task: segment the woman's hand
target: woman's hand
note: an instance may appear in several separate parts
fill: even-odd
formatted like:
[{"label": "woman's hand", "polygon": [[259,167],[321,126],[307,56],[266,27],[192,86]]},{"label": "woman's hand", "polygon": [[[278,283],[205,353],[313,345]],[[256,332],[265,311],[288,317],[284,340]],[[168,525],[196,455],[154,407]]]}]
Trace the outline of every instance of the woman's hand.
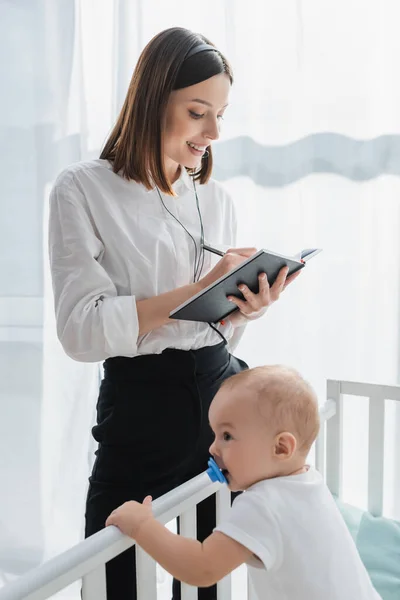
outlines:
[{"label": "woman's hand", "polygon": [[259,275],[259,291],[256,295],[244,284],[238,285],[239,289],[244,296],[244,300],[238,298],[234,296],[228,296],[228,299],[238,307],[239,311],[236,311],[226,319],[235,327],[243,325],[248,321],[257,319],[264,315],[270,305],[279,299],[281,292],[298,277],[301,271],[298,271],[289,277],[287,277],[288,267],[283,267],[280,271],[273,285],[270,287],[267,276],[264,272]]},{"label": "woman's hand", "polygon": [[213,283],[218,279],[242,263],[257,252],[257,248],[233,248],[228,250],[222,258],[218,262],[211,271],[208,272],[204,277],[200,279],[198,283],[201,284],[202,288],[205,288]]},{"label": "woman's hand", "polygon": [[123,504],[111,513],[107,519],[106,526],[113,525],[117,526],[124,534],[134,538],[136,537],[139,530],[145,521],[153,518],[152,505],[152,496],[148,496],[144,499],[142,504],[134,501],[130,501]]}]

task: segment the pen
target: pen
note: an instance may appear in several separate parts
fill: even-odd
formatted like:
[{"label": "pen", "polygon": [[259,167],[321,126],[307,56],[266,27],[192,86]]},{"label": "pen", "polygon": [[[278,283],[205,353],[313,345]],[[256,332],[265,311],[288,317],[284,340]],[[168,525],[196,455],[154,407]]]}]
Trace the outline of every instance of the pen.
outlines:
[{"label": "pen", "polygon": [[218,249],[216,249],[212,247],[208,246],[204,244],[203,245],[203,249],[220,256],[224,256],[225,253]]}]

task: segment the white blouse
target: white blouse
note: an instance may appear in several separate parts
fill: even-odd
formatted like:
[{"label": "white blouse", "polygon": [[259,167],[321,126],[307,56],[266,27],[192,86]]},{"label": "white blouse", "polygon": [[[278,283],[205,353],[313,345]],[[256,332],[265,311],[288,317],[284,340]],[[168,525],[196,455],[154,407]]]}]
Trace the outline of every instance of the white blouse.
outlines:
[{"label": "white blouse", "polygon": [[[50,194],[49,247],[58,336],[67,354],[78,361],[94,362],[115,356],[133,357],[140,354],[161,353],[166,347],[189,350],[219,343],[222,339],[208,324],[175,320],[139,337],[136,301],[159,295],[192,282],[195,250],[191,238],[162,205],[156,189],[148,191],[144,186],[133,181],[128,181],[113,172],[111,164],[105,160],[98,159],[72,165],[60,174]],[[204,185],[196,184],[204,230],[205,244],[223,247],[234,247],[236,242],[236,222],[233,204],[226,191],[216,181],[212,180]],[[200,247],[200,225],[192,179],[183,167],[180,177],[173,185],[177,198],[162,194],[164,204],[186,228]],[[219,260],[218,256],[205,252],[202,276]],[[231,324],[217,326],[228,341],[235,331]]]}]

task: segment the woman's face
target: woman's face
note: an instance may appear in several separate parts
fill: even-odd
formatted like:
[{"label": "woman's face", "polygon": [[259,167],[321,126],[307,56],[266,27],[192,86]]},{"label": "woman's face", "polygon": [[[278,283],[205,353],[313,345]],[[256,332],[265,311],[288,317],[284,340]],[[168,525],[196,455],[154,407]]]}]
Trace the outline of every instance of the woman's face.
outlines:
[{"label": "woman's face", "polygon": [[173,91],[170,95],[166,111],[163,144],[164,159],[166,174],[172,183],[179,174],[178,169],[179,165],[194,169],[199,167],[203,155],[212,142],[219,138],[220,125],[224,112],[228,104],[228,99],[230,88],[230,78],[225,73],[214,76],[204,81],[189,87]]}]

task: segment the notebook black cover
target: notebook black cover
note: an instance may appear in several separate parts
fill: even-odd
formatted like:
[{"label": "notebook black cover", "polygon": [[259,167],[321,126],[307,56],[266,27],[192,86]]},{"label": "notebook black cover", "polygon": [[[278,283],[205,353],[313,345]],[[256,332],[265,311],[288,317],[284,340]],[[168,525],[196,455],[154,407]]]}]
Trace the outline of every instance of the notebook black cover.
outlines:
[{"label": "notebook black cover", "polygon": [[[243,298],[237,286],[243,282],[256,294],[259,288],[258,275],[264,271],[267,275],[269,283],[273,284],[281,268],[285,266],[289,267],[289,275],[303,268],[306,264],[300,258],[288,257],[265,250],[260,250],[240,265],[188,300],[172,311],[169,316],[174,319],[215,323],[219,322],[238,308],[227,299],[228,294]],[[299,255],[305,261],[319,253],[319,249],[303,250]]]}]

